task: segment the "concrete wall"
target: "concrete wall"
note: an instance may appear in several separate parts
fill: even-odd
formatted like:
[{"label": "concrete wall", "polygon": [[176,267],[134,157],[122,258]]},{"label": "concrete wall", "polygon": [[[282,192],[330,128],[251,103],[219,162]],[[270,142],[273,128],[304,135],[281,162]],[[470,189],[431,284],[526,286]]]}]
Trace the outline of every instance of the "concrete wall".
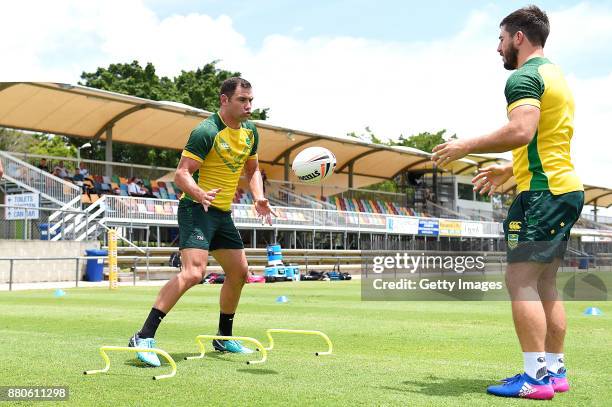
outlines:
[{"label": "concrete wall", "polygon": [[[85,255],[85,249],[98,249],[101,244],[97,241],[78,242],[74,241],[62,241],[54,242],[30,240],[0,240],[0,258],[36,257],[43,259],[34,261],[18,260],[14,261],[13,274],[13,283],[37,282],[74,281],[76,273],[76,257]],[[6,260],[0,260],[0,283],[9,283],[10,262]],[[81,280],[85,272],[86,260],[81,260],[79,274]],[[45,257],[67,257],[71,260],[44,260]]]}]

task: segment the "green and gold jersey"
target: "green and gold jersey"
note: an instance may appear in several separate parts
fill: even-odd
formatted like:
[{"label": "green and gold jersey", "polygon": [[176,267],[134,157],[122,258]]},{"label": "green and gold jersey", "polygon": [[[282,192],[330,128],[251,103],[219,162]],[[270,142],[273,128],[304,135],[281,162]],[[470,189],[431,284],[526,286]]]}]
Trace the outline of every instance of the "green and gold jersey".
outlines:
[{"label": "green and gold jersey", "polygon": [[505,89],[508,115],[516,106],[531,105],[540,108],[540,118],[535,135],[529,144],[513,150],[513,170],[517,185],[518,192],[527,191],[550,190],[554,195],[583,190],[583,186],[575,171],[570,158],[570,141],[573,135],[574,102],[573,97],[559,67],[542,57],[537,57],[529,60],[508,78]]},{"label": "green and gold jersey", "polygon": [[[194,180],[202,190],[209,191],[216,188],[222,188],[210,206],[229,212],[243,167],[247,160],[257,158],[258,134],[255,125],[251,122],[243,122],[240,129],[233,129],[225,125],[219,114],[215,113],[199,124],[191,133],[188,141],[181,155],[195,160],[200,163],[199,169],[193,173]],[[194,199],[186,193],[182,199]]]}]

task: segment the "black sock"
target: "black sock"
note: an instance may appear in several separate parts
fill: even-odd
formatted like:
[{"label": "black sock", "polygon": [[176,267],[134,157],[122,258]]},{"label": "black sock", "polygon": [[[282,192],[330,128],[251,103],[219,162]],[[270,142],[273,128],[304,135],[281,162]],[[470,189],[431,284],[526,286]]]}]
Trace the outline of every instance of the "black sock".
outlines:
[{"label": "black sock", "polygon": [[152,308],[142,328],[139,333],[140,338],[153,338],[162,320],[166,315],[165,313],[155,308]]},{"label": "black sock", "polygon": [[228,336],[232,336],[233,320],[235,314],[228,314],[220,313],[219,323],[219,327],[218,330],[220,335]]}]

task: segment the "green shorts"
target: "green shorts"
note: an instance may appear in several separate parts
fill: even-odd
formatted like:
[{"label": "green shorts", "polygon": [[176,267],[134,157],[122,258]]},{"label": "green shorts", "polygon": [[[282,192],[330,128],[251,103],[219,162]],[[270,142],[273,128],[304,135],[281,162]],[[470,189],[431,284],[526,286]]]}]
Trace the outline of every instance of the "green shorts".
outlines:
[{"label": "green shorts", "polygon": [[550,263],[556,258],[564,258],[571,229],[580,216],[584,202],[584,191],[576,191],[558,195],[554,195],[549,191],[523,191],[515,198],[509,209],[507,219],[503,222],[504,233],[507,249],[507,263],[522,262],[530,262]]},{"label": "green shorts", "polygon": [[210,206],[205,213],[203,206],[199,203],[186,199],[182,199],[179,204],[178,211],[179,239],[179,249],[193,248],[211,251],[218,249],[245,249],[240,235],[234,224],[230,211],[224,211]]}]

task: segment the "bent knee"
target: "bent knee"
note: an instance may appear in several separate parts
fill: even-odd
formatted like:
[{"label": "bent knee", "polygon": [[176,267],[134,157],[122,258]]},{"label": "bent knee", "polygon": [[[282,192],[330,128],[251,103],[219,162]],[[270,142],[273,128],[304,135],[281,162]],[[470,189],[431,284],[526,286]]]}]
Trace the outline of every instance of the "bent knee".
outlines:
[{"label": "bent knee", "polygon": [[191,268],[189,269],[185,268],[180,273],[180,277],[187,285],[192,286],[198,284],[202,281],[203,277],[203,269],[197,268]]}]

